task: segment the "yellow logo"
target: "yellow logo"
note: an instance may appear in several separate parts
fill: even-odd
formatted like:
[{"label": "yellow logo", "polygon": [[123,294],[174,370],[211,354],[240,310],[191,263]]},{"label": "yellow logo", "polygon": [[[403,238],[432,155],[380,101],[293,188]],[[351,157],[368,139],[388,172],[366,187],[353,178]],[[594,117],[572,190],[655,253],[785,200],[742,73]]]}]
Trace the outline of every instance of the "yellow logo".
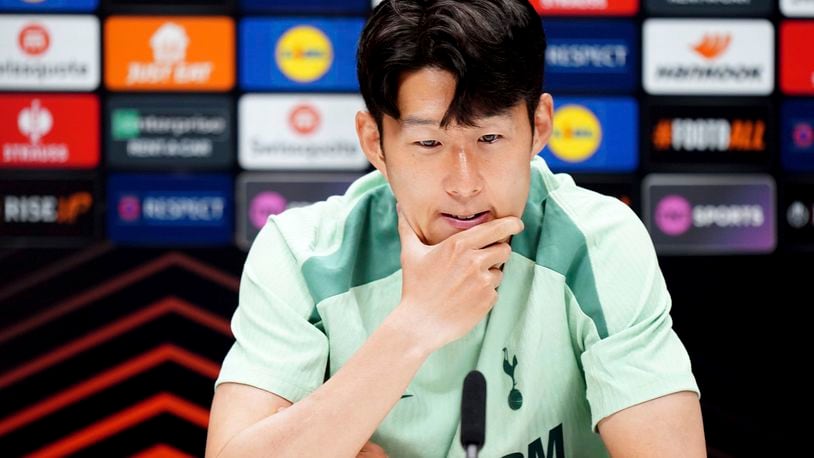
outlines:
[{"label": "yellow logo", "polygon": [[601,126],[596,116],[589,110],[583,106],[577,105],[566,105],[555,111],[554,115],[552,136],[549,143],[550,148],[553,154],[564,161],[575,163],[584,161],[591,157],[598,149],[602,139],[602,133]]},{"label": "yellow logo", "polygon": [[333,61],[333,51],[331,41],[322,31],[312,26],[295,26],[285,32],[277,42],[275,54],[277,64],[282,73],[293,81],[307,83],[317,80],[325,74],[331,66]]}]

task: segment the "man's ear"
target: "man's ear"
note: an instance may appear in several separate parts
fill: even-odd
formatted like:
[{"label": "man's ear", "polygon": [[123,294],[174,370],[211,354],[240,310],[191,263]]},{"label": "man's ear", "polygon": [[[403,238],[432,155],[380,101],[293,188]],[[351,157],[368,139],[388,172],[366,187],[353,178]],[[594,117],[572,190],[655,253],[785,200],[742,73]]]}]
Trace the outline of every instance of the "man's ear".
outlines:
[{"label": "man's ear", "polygon": [[372,115],[366,111],[359,111],[356,115],[355,120],[356,130],[360,145],[369,162],[387,179],[386,164],[383,151],[381,147],[381,135],[376,122]]},{"label": "man's ear", "polygon": [[533,120],[534,126],[534,130],[531,155],[530,160],[541,151],[548,142],[552,133],[553,123],[553,100],[551,95],[547,93],[542,93]]}]

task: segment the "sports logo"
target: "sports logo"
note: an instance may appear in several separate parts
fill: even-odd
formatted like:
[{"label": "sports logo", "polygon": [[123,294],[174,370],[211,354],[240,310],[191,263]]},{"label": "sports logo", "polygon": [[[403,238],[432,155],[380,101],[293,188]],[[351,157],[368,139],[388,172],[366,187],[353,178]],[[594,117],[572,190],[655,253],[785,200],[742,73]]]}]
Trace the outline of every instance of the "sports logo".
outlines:
[{"label": "sports logo", "polygon": [[322,19],[247,18],[240,22],[241,86],[248,90],[283,90],[296,91],[319,90],[353,91],[358,90],[355,57],[357,43],[364,23],[363,19],[328,18]]},{"label": "sports logo", "polygon": [[72,15],[68,16],[51,16],[47,15],[27,16],[6,15],[0,17],[0,89],[67,90],[91,91],[99,85],[99,31],[98,20],[93,16]]},{"label": "sports logo", "polygon": [[644,25],[644,40],[643,85],[650,94],[754,94],[765,95],[772,92],[774,84],[774,46],[772,24],[765,20],[727,20],[723,21],[702,19],[683,20],[665,19],[648,19]]},{"label": "sports logo", "polygon": [[646,177],[643,183],[644,209],[645,220],[658,252],[663,254],[764,253],[773,251],[776,244],[775,213],[775,180],[769,175],[664,175],[654,174]]},{"label": "sports logo", "polygon": [[290,208],[303,207],[326,199],[331,196],[344,194],[352,182],[357,179],[359,175],[325,174],[284,174],[243,172],[238,178],[237,191],[238,219],[237,244],[246,250],[267,221],[269,216],[279,214]]},{"label": "sports logo", "polygon": [[183,17],[163,18],[118,16],[108,19],[105,26],[106,52],[105,78],[107,87],[114,90],[141,89],[175,90],[179,89],[198,90],[227,90],[232,87],[234,79],[234,48],[233,25],[230,18],[222,17]]},{"label": "sports logo", "polygon": [[629,171],[635,169],[638,163],[637,134],[638,113],[636,101],[628,98],[564,98],[558,99],[559,108],[555,109],[552,134],[548,145],[540,154],[547,162],[553,170],[594,172],[607,171]]},{"label": "sports logo", "polygon": [[318,97],[299,95],[270,95],[250,94],[242,97],[239,103],[239,119],[241,124],[239,130],[238,155],[239,163],[243,168],[253,170],[293,169],[324,170],[364,170],[368,163],[358,143],[352,123],[356,112],[365,108],[363,101],[359,95],[325,95]]},{"label": "sports logo", "polygon": [[0,168],[94,168],[99,162],[98,128],[99,114],[98,102],[95,95],[43,95],[36,96],[12,95],[0,95]]}]

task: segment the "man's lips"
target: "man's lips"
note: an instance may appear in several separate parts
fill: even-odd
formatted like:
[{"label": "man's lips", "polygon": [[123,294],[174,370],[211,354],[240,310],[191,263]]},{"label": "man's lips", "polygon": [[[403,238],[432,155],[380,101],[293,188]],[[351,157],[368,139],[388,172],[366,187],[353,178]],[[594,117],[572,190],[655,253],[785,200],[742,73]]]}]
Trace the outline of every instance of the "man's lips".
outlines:
[{"label": "man's lips", "polygon": [[487,221],[490,216],[490,212],[484,210],[483,212],[475,213],[472,218],[466,219],[465,217],[472,215],[455,215],[446,213],[442,213],[442,218],[453,227],[457,229],[468,229],[482,223]]}]

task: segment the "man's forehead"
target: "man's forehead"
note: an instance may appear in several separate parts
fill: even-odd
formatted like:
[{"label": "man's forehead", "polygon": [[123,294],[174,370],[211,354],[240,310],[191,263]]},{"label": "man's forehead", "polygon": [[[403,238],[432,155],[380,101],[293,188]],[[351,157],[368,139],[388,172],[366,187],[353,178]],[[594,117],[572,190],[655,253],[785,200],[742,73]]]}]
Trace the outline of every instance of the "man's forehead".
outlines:
[{"label": "man's forehead", "polygon": [[[511,108],[507,108],[498,113],[492,115],[476,117],[472,121],[472,125],[462,126],[453,121],[448,127],[455,128],[477,127],[492,123],[509,121],[512,117]],[[437,117],[425,115],[407,115],[398,120],[402,127],[441,127],[441,117]]]}]

